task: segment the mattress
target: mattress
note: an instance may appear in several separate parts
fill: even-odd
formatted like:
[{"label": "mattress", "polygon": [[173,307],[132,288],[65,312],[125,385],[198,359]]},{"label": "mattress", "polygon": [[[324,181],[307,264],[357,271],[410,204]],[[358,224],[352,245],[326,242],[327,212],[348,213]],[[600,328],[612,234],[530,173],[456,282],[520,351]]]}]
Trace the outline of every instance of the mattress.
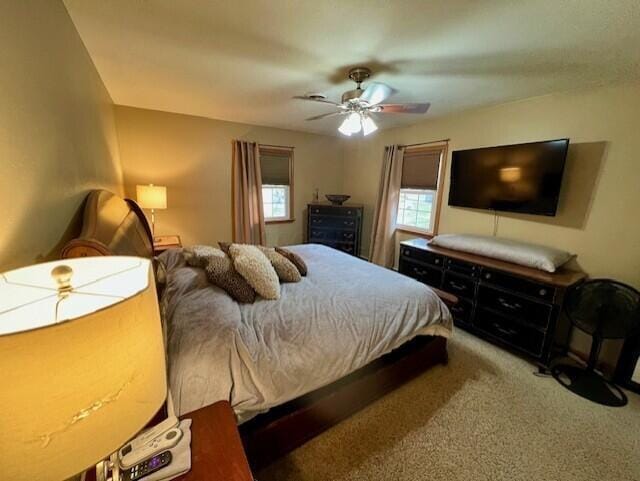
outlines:
[{"label": "mattress", "polygon": [[325,246],[306,244],[288,247],[305,259],[310,273],[298,283],[282,284],[281,298],[276,301],[259,299],[253,304],[238,304],[220,289],[208,283],[204,271],[187,266],[179,249],[166,251],[159,257],[166,270],[166,282],[161,301],[166,334],[170,387],[177,412],[183,414],[223,399],[230,401],[241,423],[260,413],[333,382],[362,367],[418,335],[450,336],[452,329],[452,320],[448,309],[430,288],[405,276]]}]

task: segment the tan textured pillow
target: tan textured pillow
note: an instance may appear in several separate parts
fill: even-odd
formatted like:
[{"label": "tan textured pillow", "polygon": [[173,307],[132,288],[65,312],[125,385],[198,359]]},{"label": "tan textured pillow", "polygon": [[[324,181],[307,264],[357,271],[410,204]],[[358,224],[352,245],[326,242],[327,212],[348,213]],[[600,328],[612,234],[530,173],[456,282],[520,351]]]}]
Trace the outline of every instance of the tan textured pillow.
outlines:
[{"label": "tan textured pillow", "polygon": [[235,270],[233,262],[231,258],[225,254],[222,256],[210,256],[207,263],[205,270],[207,277],[210,282],[226,291],[233,299],[240,303],[253,303],[256,297],[256,293],[249,283]]},{"label": "tan textured pillow", "polygon": [[188,265],[192,267],[205,268],[210,257],[215,256],[222,257],[226,255],[222,250],[212,246],[202,245],[194,245],[183,249],[183,255]]},{"label": "tan textured pillow", "polygon": [[294,264],[281,254],[279,253],[273,248],[259,246],[259,248],[269,260],[274,268],[281,282],[298,282],[302,279],[300,273]]},{"label": "tan textured pillow", "polygon": [[229,248],[229,252],[233,260],[234,266],[236,270],[251,286],[259,295],[266,299],[275,300],[280,298],[280,285],[277,273],[266,256],[256,246],[241,244],[232,244]]},{"label": "tan textured pillow", "polygon": [[296,253],[284,248],[276,247],[275,250],[286,258],[292,263],[293,263],[298,270],[302,276],[306,276],[308,271],[307,266],[303,259]]}]

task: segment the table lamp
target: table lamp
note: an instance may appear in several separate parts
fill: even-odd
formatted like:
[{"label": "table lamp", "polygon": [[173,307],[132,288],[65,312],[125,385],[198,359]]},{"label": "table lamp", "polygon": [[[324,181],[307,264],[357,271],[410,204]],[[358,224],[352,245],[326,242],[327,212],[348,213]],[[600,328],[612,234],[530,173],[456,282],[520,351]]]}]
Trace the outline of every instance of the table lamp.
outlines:
[{"label": "table lamp", "polygon": [[15,481],[61,481],[87,469],[111,454],[143,428],[165,402],[167,392],[163,340],[155,286],[149,259],[111,256],[71,259],[35,265],[0,274],[0,370],[2,382],[0,389],[0,479]]},{"label": "table lamp", "polygon": [[142,208],[151,210],[152,229],[152,233],[155,237],[155,209],[167,209],[167,194],[165,186],[159,186],[152,184],[146,185],[136,185],[136,198],[137,202]]}]

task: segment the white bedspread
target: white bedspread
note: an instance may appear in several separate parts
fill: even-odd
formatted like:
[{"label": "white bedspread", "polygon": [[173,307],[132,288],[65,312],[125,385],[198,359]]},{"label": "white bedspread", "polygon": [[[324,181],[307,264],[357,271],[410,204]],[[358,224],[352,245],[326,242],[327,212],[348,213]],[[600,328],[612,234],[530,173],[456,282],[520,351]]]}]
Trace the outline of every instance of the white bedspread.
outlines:
[{"label": "white bedspread", "polygon": [[291,247],[308,263],[309,274],[299,283],[283,284],[281,300],[276,301],[258,300],[253,304],[239,305],[221,290],[208,283],[203,271],[186,266],[179,250],[167,251],[159,257],[167,267],[167,285],[162,298],[163,314],[166,322],[170,385],[177,411],[182,414],[223,399],[229,400],[242,423],[259,413],[335,381],[399,346],[419,334],[449,336],[452,324],[450,312],[430,288],[407,277],[324,246],[308,244]]}]

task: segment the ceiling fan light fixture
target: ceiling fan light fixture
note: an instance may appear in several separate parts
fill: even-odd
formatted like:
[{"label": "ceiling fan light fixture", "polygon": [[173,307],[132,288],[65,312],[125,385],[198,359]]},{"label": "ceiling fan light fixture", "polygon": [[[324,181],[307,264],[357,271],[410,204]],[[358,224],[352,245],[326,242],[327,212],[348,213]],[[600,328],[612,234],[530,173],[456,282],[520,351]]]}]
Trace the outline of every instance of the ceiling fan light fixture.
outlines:
[{"label": "ceiling fan light fixture", "polygon": [[361,129],[361,119],[360,115],[356,112],[352,112],[343,122],[339,129],[342,134],[349,136],[355,133],[358,133]]},{"label": "ceiling fan light fixture", "polygon": [[376,131],[378,128],[372,118],[367,116],[363,116],[362,121],[362,125],[363,135],[366,136]]}]

